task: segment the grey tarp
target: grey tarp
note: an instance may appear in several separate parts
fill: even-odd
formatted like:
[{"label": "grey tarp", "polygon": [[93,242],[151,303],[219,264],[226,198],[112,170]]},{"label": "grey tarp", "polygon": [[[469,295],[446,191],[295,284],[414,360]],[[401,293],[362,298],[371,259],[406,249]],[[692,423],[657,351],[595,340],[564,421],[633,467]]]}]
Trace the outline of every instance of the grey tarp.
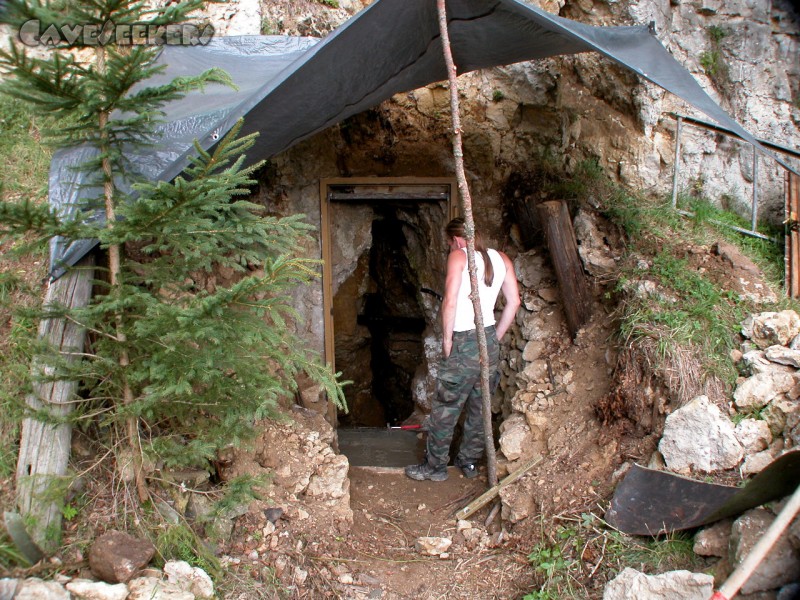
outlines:
[{"label": "grey tarp", "polygon": [[[203,148],[211,148],[241,117],[245,117],[244,133],[261,132],[249,155],[253,161],[273,156],[312,135],[401,92],[412,90],[447,78],[440,40],[435,0],[377,0],[323,40],[269,36],[216,38],[207,46],[163,48],[157,62],[167,65],[166,71],[151,83],[217,66],[227,71],[239,87],[238,91],[215,85],[166,106],[166,122],[158,131],[154,145],[130,151],[131,171],[149,180],[171,180],[185,168],[194,151],[192,140],[197,139]],[[678,96],[747,141],[757,143],[754,138],[718,106],[683,67],[666,50],[647,26],[595,27],[562,18],[516,0],[446,0],[453,56],[460,73],[558,55],[596,51]],[[89,147],[60,151],[53,157],[50,179],[50,203],[66,213],[80,205],[79,199],[92,196],[88,178],[73,169],[94,152]],[[51,249],[51,267],[55,276],[62,271],[58,264],[74,264],[96,243],[89,240],[68,242],[56,240]]]}]

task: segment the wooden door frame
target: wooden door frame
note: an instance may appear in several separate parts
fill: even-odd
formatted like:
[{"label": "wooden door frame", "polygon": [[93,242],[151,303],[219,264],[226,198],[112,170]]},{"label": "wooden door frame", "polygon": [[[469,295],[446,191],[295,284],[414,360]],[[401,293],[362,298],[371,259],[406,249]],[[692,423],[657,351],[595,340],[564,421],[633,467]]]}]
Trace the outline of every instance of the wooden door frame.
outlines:
[{"label": "wooden door frame", "polygon": [[[458,198],[457,180],[453,177],[363,177],[345,178],[321,178],[319,191],[320,203],[320,238],[322,259],[323,313],[324,335],[324,359],[335,371],[335,343],[333,321],[333,309],[331,227],[331,187],[336,186],[421,186],[448,186],[446,218],[451,219],[457,216]],[[327,419],[332,426],[336,427],[337,417],[335,404],[328,402]]]}]

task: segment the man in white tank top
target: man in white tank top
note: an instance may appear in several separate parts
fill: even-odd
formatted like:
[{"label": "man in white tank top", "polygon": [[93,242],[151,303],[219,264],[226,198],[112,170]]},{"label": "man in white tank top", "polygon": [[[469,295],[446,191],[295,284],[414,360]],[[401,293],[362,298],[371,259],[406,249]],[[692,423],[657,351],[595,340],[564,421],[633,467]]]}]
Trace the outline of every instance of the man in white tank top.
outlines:
[{"label": "man in white tank top", "polygon": [[[474,307],[469,296],[471,288],[467,267],[466,244],[463,219],[453,219],[445,229],[450,247],[448,259],[444,298],[441,311],[443,331],[442,362],[439,370],[437,392],[428,421],[428,433],[425,459],[422,464],[405,467],[407,477],[417,480],[443,481],[448,478],[447,467],[453,432],[462,411],[466,406],[466,415],[463,434],[455,463],[469,479],[477,475],[477,464],[485,448],[480,383],[480,366],[474,318]],[[478,288],[489,356],[489,371],[492,376],[492,389],[496,388],[499,342],[513,321],[520,302],[518,285],[512,262],[504,253],[485,248],[477,231],[475,237]],[[494,305],[501,290],[505,299],[505,304],[499,320],[495,322]]]}]

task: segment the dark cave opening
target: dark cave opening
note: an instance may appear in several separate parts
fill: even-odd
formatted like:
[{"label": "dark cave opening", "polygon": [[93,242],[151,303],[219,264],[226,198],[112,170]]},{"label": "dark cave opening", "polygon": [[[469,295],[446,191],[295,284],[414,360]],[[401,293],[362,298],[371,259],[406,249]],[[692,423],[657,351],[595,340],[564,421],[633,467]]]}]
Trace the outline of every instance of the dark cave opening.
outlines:
[{"label": "dark cave opening", "polygon": [[[419,365],[424,362],[423,335],[427,325],[425,315],[419,300],[419,278],[413,265],[419,262],[412,257],[405,231],[410,225],[402,217],[396,207],[373,207],[374,215],[371,225],[372,243],[352,277],[362,280],[359,285],[341,286],[335,302],[357,302],[356,324],[336,323],[336,365],[353,384],[345,389],[350,409],[349,414],[339,414],[339,425],[345,427],[381,427],[400,423],[413,413],[412,381]],[[354,332],[346,338],[338,334],[340,330]],[[352,289],[367,289],[363,294],[353,295]]]}]

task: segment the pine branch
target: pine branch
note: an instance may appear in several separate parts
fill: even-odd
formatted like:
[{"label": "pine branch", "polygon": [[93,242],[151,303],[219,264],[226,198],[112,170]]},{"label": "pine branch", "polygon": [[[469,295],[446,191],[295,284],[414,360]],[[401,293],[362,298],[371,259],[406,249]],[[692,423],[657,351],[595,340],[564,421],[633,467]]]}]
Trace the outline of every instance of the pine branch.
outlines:
[{"label": "pine branch", "polygon": [[[66,44],[35,60],[13,46],[0,52],[0,63],[11,73],[2,90],[59,118],[58,126],[46,132],[47,143],[63,148],[85,143],[96,151],[80,168],[85,184],[79,201],[81,211],[104,207],[106,222],[60,218],[56,212],[31,205],[0,205],[0,227],[10,235],[37,228],[41,236],[60,235],[73,239],[97,239],[110,258],[108,264],[97,268],[106,275],[95,282],[96,295],[87,307],[67,313],[60,306],[38,316],[64,317],[93,333],[90,351],[70,350],[64,355],[46,356],[54,378],[80,380],[90,408],[84,411],[119,433],[139,453],[139,446],[173,464],[206,465],[219,447],[253,436],[255,419],[276,415],[279,401],[296,393],[296,378],[303,371],[321,384],[334,404],[345,407],[339,379],[292,332],[299,317],[293,301],[298,288],[319,275],[319,261],[298,257],[299,250],[312,243],[304,215],[276,218],[248,198],[257,182],[255,174],[261,163],[245,167],[244,153],[253,146],[254,136],[239,137],[241,121],[209,152],[195,144],[196,156],[182,175],[171,182],[132,182],[129,150],[153,144],[156,129],[169,103],[211,85],[233,85],[228,75],[216,69],[151,87],[148,79],[159,73],[152,48],[98,48],[96,65],[80,64],[65,52]],[[44,22],[146,22],[163,24],[180,21],[203,2],[192,0],[154,9],[129,0],[77,0],[56,11],[48,2],[13,0],[15,18],[38,18]],[[134,186],[135,200],[115,188],[123,178]],[[227,283],[212,281],[224,270]],[[85,358],[70,364],[64,358]],[[152,435],[142,440],[143,427]]]}]

